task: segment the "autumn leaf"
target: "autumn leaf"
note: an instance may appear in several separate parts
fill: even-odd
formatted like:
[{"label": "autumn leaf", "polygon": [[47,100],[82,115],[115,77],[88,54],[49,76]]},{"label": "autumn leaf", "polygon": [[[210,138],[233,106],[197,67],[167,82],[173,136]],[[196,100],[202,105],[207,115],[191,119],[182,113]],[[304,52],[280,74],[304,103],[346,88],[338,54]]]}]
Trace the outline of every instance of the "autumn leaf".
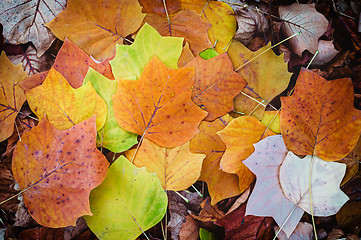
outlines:
[{"label": "autumn leaf", "polygon": [[237,22],[233,10],[227,3],[214,1],[209,1],[205,6],[202,14],[202,18],[211,24],[211,26],[208,30],[208,35],[210,40],[215,47],[214,47],[217,52],[220,53],[226,52],[229,46],[229,44],[236,32],[237,28]]},{"label": "autumn leaf", "polygon": [[[290,236],[288,239],[287,235],[283,232],[282,231],[278,234],[277,238],[280,240],[304,240],[313,239],[314,234],[313,233],[313,227],[310,223],[304,222],[299,222],[297,226],[294,231]],[[275,232],[278,231],[279,228],[275,226],[274,228]]]},{"label": "autumn leaf", "polygon": [[246,206],[244,203],[241,207],[220,219],[216,220],[216,224],[224,227],[225,231],[225,239],[230,239],[234,240],[239,239],[245,240],[264,239],[269,239],[273,234],[273,229],[271,228],[273,224],[272,218],[264,217],[250,216],[245,214],[246,210]]},{"label": "autumn leaf", "polygon": [[[294,203],[287,199],[282,190],[279,178],[279,170],[282,163],[288,152],[288,151],[280,135],[268,137],[255,144],[255,152],[245,160],[243,162],[257,177],[256,184],[247,203],[246,211],[246,215],[263,216],[270,216],[274,218],[279,227],[280,226],[285,223],[282,229],[287,235],[289,237],[296,227],[304,212],[301,208],[295,207]],[[290,215],[289,219],[286,218]]]},{"label": "autumn leaf", "polygon": [[194,10],[199,14],[201,14],[205,7],[209,1],[205,0],[180,0],[182,9],[187,9]]},{"label": "autumn leaf", "polygon": [[111,96],[115,94],[117,85],[117,80],[110,80],[90,67],[88,72],[84,79],[84,84],[90,82],[99,96],[104,100],[107,106],[107,114],[104,126],[98,131],[97,138],[97,146],[104,147],[111,151],[116,153],[125,151],[137,143],[137,135],[129,132],[121,128],[117,123],[114,115],[113,108],[113,101]]},{"label": "autumn leaf", "polygon": [[3,26],[3,35],[11,44],[18,44],[32,42],[36,48],[38,57],[44,54],[47,49],[51,46],[52,42],[57,38],[45,27],[45,23],[51,21],[60,12],[65,9],[66,4],[66,0],[52,0],[36,1],[37,0],[24,1],[4,0],[0,2],[0,22]]},{"label": "autumn leaf", "polygon": [[328,81],[311,71],[306,69],[302,69],[298,77],[295,90],[292,96],[286,97],[281,97],[282,107],[280,118],[281,132],[288,149],[297,154],[302,155],[316,155],[326,161],[333,161],[338,160],[344,157],[352,150],[360,136],[361,130],[361,112],[355,109],[353,103],[354,102],[352,82],[348,79],[341,79]]},{"label": "autumn leaf", "polygon": [[198,56],[188,63],[185,67],[189,67],[194,66],[196,75],[192,95],[192,100],[200,107],[208,112],[207,117],[203,120],[212,121],[221,116],[233,110],[233,98],[243,89],[246,84],[243,78],[233,71],[232,63],[225,52],[208,60],[205,60]]},{"label": "autumn leaf", "polygon": [[143,7],[143,11],[147,13],[151,13],[156,14],[162,16],[166,16],[166,13],[165,6],[167,10],[167,14],[172,14],[181,9],[181,4],[179,0],[164,0],[166,1],[160,0],[139,0],[140,5]]},{"label": "autumn leaf", "polygon": [[62,75],[54,69],[52,68],[42,85],[27,91],[25,93],[28,103],[30,107],[40,120],[44,117],[45,114],[50,123],[59,129],[67,129],[94,115],[96,115],[97,130],[101,129],[106,119],[107,112],[106,105],[103,99],[99,97],[90,82],[77,89],[73,89]]},{"label": "autumn leaf", "polygon": [[200,133],[195,136],[190,142],[190,151],[196,153],[202,153],[207,155],[203,162],[201,174],[199,180],[207,182],[207,186],[211,197],[211,204],[213,205],[222,200],[240,194],[238,176],[234,174],[227,173],[220,169],[220,161],[223,154],[226,149],[225,145],[216,132],[220,131],[233,119],[228,115],[219,118],[212,122],[207,122],[203,121],[199,126]]},{"label": "autumn leaf", "polygon": [[188,141],[199,132],[198,125],[207,114],[192,102],[191,98],[192,86],[194,79],[194,71],[192,68],[172,69],[167,68],[157,57],[153,57],[146,66],[139,80],[133,81],[119,81],[116,93],[112,96],[115,118],[119,125],[125,130],[136,133],[154,142],[163,147],[172,148],[183,144]]},{"label": "autumn leaf", "polygon": [[88,54],[93,56],[98,60],[104,60],[113,56],[115,52],[115,43],[122,44],[127,36],[137,31],[143,21],[144,15],[142,9],[137,0],[111,0],[106,2],[99,0],[94,1],[78,0],[69,0],[67,3],[67,8],[62,12],[52,21],[46,25],[59,39],[64,40],[66,36],[74,43],[84,50]]},{"label": "autumn leaf", "polygon": [[282,26],[287,36],[291,36],[299,32],[301,33],[287,41],[291,46],[293,51],[299,56],[301,57],[304,50],[307,50],[313,54],[315,53],[318,47],[318,39],[324,34],[327,29],[328,25],[328,21],[321,13],[317,12],[313,3],[309,4],[300,4],[296,3],[286,6],[279,6],[279,14],[280,18],[284,21]]},{"label": "autumn leaf", "polygon": [[[54,63],[52,67],[65,77],[69,83],[73,88],[78,88],[82,86],[84,78],[88,71],[89,67],[91,67],[110,79],[114,78],[110,68],[109,61],[104,61],[100,63],[97,63],[77,46],[71,42],[68,38],[65,38],[64,42],[58,53]],[[28,90],[36,87],[41,85],[44,81],[47,75],[48,75],[48,71],[31,76],[30,78],[29,78],[21,82],[21,86],[24,90]]]},{"label": "autumn leaf", "polygon": [[249,116],[243,116],[245,117],[240,117],[233,120],[222,130],[217,133],[222,140],[226,145],[226,150],[221,160],[220,165],[222,170],[226,172],[233,173],[237,174],[239,178],[239,183],[240,191],[242,192],[248,188],[255,178],[251,171],[241,162],[250,156],[254,151],[253,144],[268,136],[275,135],[271,131],[266,128],[260,121],[253,117]]},{"label": "autumn leaf", "polygon": [[105,177],[108,166],[108,162],[101,152],[97,150],[95,144],[96,133],[95,116],[82,122],[67,130],[59,130],[55,128],[45,119],[40,121],[39,125],[26,132],[22,136],[22,141],[19,141],[14,151],[12,162],[12,169],[14,176],[22,191],[25,204],[31,216],[41,225],[54,228],[74,225],[77,218],[83,215],[91,215],[89,204],[89,194],[92,189],[100,184]]},{"label": "autumn leaf", "polygon": [[179,68],[183,67],[192,60],[194,59],[194,56],[189,47],[189,43],[188,45],[187,41],[183,48],[177,64]]},{"label": "autumn leaf", "polygon": [[162,37],[153,27],[146,23],[139,31],[132,45],[117,45],[115,58],[110,61],[112,67],[112,71],[116,79],[120,79],[135,80],[139,78],[143,71],[146,64],[150,61],[153,56],[157,56],[167,67],[175,69],[177,68],[177,62],[181,54],[183,39],[174,37]]},{"label": "autumn leaf", "polygon": [[[292,152],[288,152],[280,168],[279,177],[282,189],[287,198],[300,208],[307,212],[316,216],[328,216],[336,214],[338,211],[349,199],[346,194],[340,190],[340,184],[345,174],[346,168],[346,164],[334,162],[328,162],[324,161],[318,157],[309,155],[301,159]],[[310,187],[312,192],[312,201],[310,204]],[[310,175],[310,170],[312,174]]]},{"label": "autumn leaf", "polygon": [[[290,81],[291,73],[288,72],[286,63],[284,63],[282,55],[278,56],[270,50],[265,51],[271,47],[270,43],[256,52],[252,52],[240,43],[234,40],[228,50],[228,55],[230,58],[234,67],[241,76],[245,79],[248,84],[247,86],[263,100],[267,104],[275,97],[284,91],[287,87]],[[240,106],[236,104],[235,107],[235,111],[243,112],[244,105],[240,104]],[[236,103],[238,97],[249,98],[248,96],[243,96],[240,93],[235,99]],[[256,107],[260,105],[259,102],[255,102]],[[255,57],[263,52],[263,54],[257,57]]]},{"label": "autumn leaf", "polygon": [[125,155],[129,161],[133,161],[133,164],[138,167],[146,167],[147,171],[151,173],[155,172],[162,186],[166,190],[171,190],[178,191],[186,189],[196,182],[200,175],[203,160],[206,156],[203,154],[194,154],[189,151],[189,144],[188,142],[180,146],[173,148],[165,148],[161,147],[147,139],[144,139],[133,160],[133,157],[135,153],[135,149],[130,150],[125,153]]},{"label": "autumn leaf", "polygon": [[194,54],[198,54],[202,51],[208,48],[212,48],[212,43],[209,41],[207,31],[210,26],[208,23],[203,20],[199,14],[192,10],[182,10],[173,15],[169,16],[170,20],[169,25],[167,18],[154,14],[147,14],[144,21],[151,25],[153,27],[163,36],[183,37],[189,44],[191,49]]},{"label": "autumn leaf", "polygon": [[273,132],[277,134],[280,134],[280,111],[265,111],[261,120],[261,123],[264,125]]},{"label": "autumn leaf", "polygon": [[138,168],[131,164],[128,160],[121,156],[110,166],[107,176],[100,186],[93,190],[90,195],[91,209],[94,216],[84,216],[88,226],[95,233],[99,239],[136,239],[140,234],[156,224],[164,217],[167,209],[167,196],[160,184],[155,174],[148,173],[145,168]]},{"label": "autumn leaf", "polygon": [[24,93],[23,89],[19,86],[19,82],[20,82],[28,77],[25,71],[23,71],[21,66],[16,66],[12,64],[10,60],[6,57],[5,53],[1,53],[0,58],[0,85],[1,89],[0,94],[0,142],[5,140],[12,135],[14,130],[14,126],[15,120],[22,106],[26,99]]}]

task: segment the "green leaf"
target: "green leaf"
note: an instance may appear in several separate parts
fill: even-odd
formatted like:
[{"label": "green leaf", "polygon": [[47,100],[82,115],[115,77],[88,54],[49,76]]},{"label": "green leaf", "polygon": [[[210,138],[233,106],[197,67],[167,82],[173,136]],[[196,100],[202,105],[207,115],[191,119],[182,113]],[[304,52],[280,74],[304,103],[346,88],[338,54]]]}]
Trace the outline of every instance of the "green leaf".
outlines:
[{"label": "green leaf", "polygon": [[175,37],[163,37],[152,27],[146,23],[139,31],[132,45],[116,45],[116,55],[110,62],[115,79],[120,79],[135,80],[139,78],[145,66],[155,54],[168,68],[178,69],[177,62],[181,54],[182,50],[183,38]]},{"label": "green leaf", "polygon": [[145,168],[138,168],[132,164],[122,155],[110,166],[106,177],[102,184],[93,190],[90,195],[90,205],[93,216],[83,216],[92,232],[100,239],[136,239],[140,234],[158,223],[165,215],[167,208],[167,195],[160,184],[156,175],[148,173]]},{"label": "green leaf", "polygon": [[218,55],[219,55],[213,48],[209,48],[205,50],[199,54],[200,56],[201,57],[206,60],[208,60]]},{"label": "green leaf", "polygon": [[102,146],[113,152],[122,152],[127,150],[135,144],[137,143],[137,134],[129,132],[121,128],[116,121],[114,116],[113,107],[113,101],[111,97],[116,91],[117,85],[117,80],[111,80],[107,78],[93,69],[89,68],[88,72],[84,79],[84,83],[91,82],[95,90],[98,94],[106,103],[108,111],[107,112],[107,118],[103,128],[98,131],[97,138],[97,145],[98,147]]},{"label": "green leaf", "polygon": [[216,237],[214,233],[210,232],[209,232],[206,230],[202,228],[200,228],[199,231],[200,240],[216,240]]}]

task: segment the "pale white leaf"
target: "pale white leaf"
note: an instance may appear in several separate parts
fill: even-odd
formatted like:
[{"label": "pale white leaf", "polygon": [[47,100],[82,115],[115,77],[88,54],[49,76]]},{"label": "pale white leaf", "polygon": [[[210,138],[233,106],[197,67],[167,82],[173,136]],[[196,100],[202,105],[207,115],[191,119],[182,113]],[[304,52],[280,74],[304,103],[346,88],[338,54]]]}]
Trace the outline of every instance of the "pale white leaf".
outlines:
[{"label": "pale white leaf", "polygon": [[[280,240],[308,240],[313,239],[313,226],[310,224],[306,222],[300,222],[297,226],[295,230],[289,238],[287,237],[285,233],[281,231],[277,237]],[[276,232],[279,228],[275,226],[274,225],[274,229]]]}]

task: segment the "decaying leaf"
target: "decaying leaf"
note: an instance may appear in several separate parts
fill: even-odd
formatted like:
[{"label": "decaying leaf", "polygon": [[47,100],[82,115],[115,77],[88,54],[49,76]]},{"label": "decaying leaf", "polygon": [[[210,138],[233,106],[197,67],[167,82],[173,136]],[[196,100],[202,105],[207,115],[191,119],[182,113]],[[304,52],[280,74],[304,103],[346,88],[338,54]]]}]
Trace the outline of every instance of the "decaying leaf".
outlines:
[{"label": "decaying leaf", "polygon": [[108,173],[101,185],[92,191],[90,195],[91,209],[94,216],[84,216],[88,226],[95,233],[99,239],[136,239],[140,234],[156,224],[164,217],[167,209],[167,196],[160,184],[155,174],[148,173],[145,168],[137,168],[121,155],[109,168]]},{"label": "decaying leaf", "polygon": [[29,75],[33,75],[47,70],[51,67],[51,61],[47,55],[45,54],[40,57],[38,57],[36,53],[36,49],[31,45],[25,50],[27,51],[22,51],[22,54],[16,55],[12,55],[8,56],[9,60],[14,64],[17,65],[21,63],[25,72]]},{"label": "decaying leaf", "polygon": [[1,89],[0,94],[0,143],[6,139],[11,136],[14,130],[14,123],[17,115],[26,99],[23,90],[19,85],[21,81],[27,78],[27,74],[23,71],[21,66],[16,66],[12,64],[10,60],[6,57],[5,53],[1,53],[0,58],[0,85]]},{"label": "decaying leaf", "polygon": [[284,20],[282,26],[287,36],[290,36],[300,32],[300,34],[292,38],[288,41],[293,50],[298,56],[302,57],[302,53],[305,49],[314,54],[318,48],[318,40],[325,32],[329,23],[327,19],[320,13],[316,11],[314,4],[304,4],[294,3],[287,6],[279,6],[279,14],[280,18]]},{"label": "decaying leaf", "polygon": [[97,138],[97,146],[104,147],[111,151],[116,153],[125,151],[137,143],[137,134],[132,133],[125,130],[120,127],[116,122],[113,110],[113,101],[111,97],[115,94],[117,85],[117,80],[111,80],[102,75],[93,69],[89,68],[88,72],[84,79],[84,84],[90,82],[99,96],[104,100],[107,106],[107,115],[105,123],[103,127],[98,131]]},{"label": "decaying leaf", "polygon": [[117,80],[121,79],[134,80],[139,79],[146,65],[151,59],[153,56],[157,56],[167,67],[175,69],[177,68],[177,62],[181,54],[183,39],[176,37],[162,37],[153,27],[146,23],[139,31],[132,45],[117,45],[115,57],[110,62],[114,76]]},{"label": "decaying leaf", "polygon": [[[287,154],[288,151],[280,135],[268,137],[255,144],[255,152],[243,162],[257,177],[255,188],[253,190],[247,204],[246,211],[246,215],[265,216],[272,216],[280,227],[285,221],[285,225],[282,229],[286,234],[288,238],[291,235],[301,218],[304,212],[301,208],[295,207],[295,204],[286,198],[281,187],[279,179],[279,168]],[[286,218],[290,215],[289,219]]]},{"label": "decaying leaf", "polygon": [[48,0],[40,1],[32,0],[28,1],[16,0],[4,0],[0,2],[0,22],[3,26],[3,35],[11,44],[18,44],[31,42],[35,45],[37,52],[37,56],[40,57],[51,45],[55,38],[49,29],[45,27],[45,23],[49,22],[56,17],[58,13],[65,9],[66,4],[66,0]]},{"label": "decaying leaf", "polygon": [[[340,190],[340,184],[345,173],[346,169],[346,164],[334,162],[327,162],[316,156],[311,156],[309,155],[301,159],[290,151],[285,158],[280,168],[279,177],[282,189],[287,198],[300,208],[307,212],[316,216],[329,216],[337,213],[339,209],[343,206],[348,199],[347,195]],[[312,203],[310,201],[310,191],[312,191]],[[311,211],[311,204],[312,204],[312,211]]]},{"label": "decaying leaf", "polygon": [[93,56],[98,60],[104,60],[113,56],[115,52],[115,43],[122,44],[127,36],[135,32],[140,26],[143,20],[144,16],[142,9],[137,0],[111,0],[105,2],[101,0],[92,1],[82,0],[68,0],[66,9],[59,14],[55,19],[46,25],[59,39],[64,40],[66,36],[74,43],[83,49],[87,53]]},{"label": "decaying leaf", "polygon": [[200,180],[207,182],[207,186],[211,197],[211,204],[213,205],[222,200],[240,194],[238,178],[236,174],[228,173],[220,169],[220,160],[226,148],[225,144],[215,132],[221,131],[232,119],[229,115],[221,117],[212,122],[203,121],[199,127],[200,133],[195,136],[190,142],[190,151],[196,153],[202,153],[207,155],[203,162]]},{"label": "decaying leaf", "polygon": [[318,53],[312,62],[312,65],[323,65],[327,63],[333,59],[339,52],[340,51],[336,50],[332,41],[319,40],[318,50],[319,52]]},{"label": "decaying leaf", "polygon": [[185,221],[182,226],[179,232],[179,240],[198,240],[199,236],[199,227],[196,220],[195,221],[191,215],[187,215],[189,216],[186,216]]},{"label": "decaying leaf", "polygon": [[192,87],[194,76],[194,68],[171,69],[167,68],[155,55],[146,66],[139,80],[133,81],[127,80],[119,81],[116,93],[112,98],[115,117],[119,125],[125,130],[139,134],[153,141],[161,146],[170,148],[181,145],[188,141],[199,132],[198,126],[202,120],[207,114],[191,101],[191,85]]},{"label": "decaying leaf", "polygon": [[205,60],[198,56],[188,63],[185,67],[195,67],[195,80],[192,93],[192,99],[199,107],[208,112],[207,117],[203,120],[212,121],[221,116],[233,110],[233,98],[243,89],[246,84],[243,78],[233,71],[232,63],[225,52],[208,60]]},{"label": "decaying leaf", "polygon": [[281,97],[282,109],[280,116],[281,132],[288,149],[297,154],[302,155],[315,155],[327,161],[333,161],[338,160],[346,156],[353,148],[359,139],[361,131],[361,112],[355,109],[353,104],[354,100],[352,82],[348,79],[340,79],[329,81],[306,69],[302,69],[298,77],[295,90],[292,96],[286,97]]},{"label": "decaying leaf", "polygon": [[170,25],[169,25],[166,17],[162,17],[158,15],[154,14],[148,14],[145,18],[145,22],[147,22],[152,26],[163,36],[167,36],[182,37],[188,42],[193,53],[198,54],[202,51],[208,48],[212,48],[212,43],[209,41],[207,31],[210,26],[208,23],[202,20],[201,16],[194,11],[190,10],[182,10],[173,15],[170,16]]},{"label": "decaying leaf", "polygon": [[166,6],[168,15],[169,14],[172,14],[181,9],[181,4],[179,0],[164,0],[166,1],[160,0],[139,0],[139,2],[143,8],[143,11],[147,13],[153,13],[162,16],[166,16],[166,12],[165,7]]},{"label": "decaying leaf", "polygon": [[108,166],[108,162],[102,153],[96,149],[95,143],[96,139],[96,131],[95,116],[82,122],[67,130],[59,130],[55,128],[45,119],[40,121],[39,125],[24,133],[22,137],[22,141],[18,143],[14,151],[12,162],[12,170],[15,178],[20,187],[23,192],[24,201],[31,216],[40,224],[44,226],[56,228],[75,224],[77,218],[83,215],[91,215],[89,204],[89,195],[90,191],[101,183],[105,177]]},{"label": "decaying leaf", "polygon": [[189,152],[189,142],[173,148],[165,148],[161,147],[147,139],[143,139],[141,144],[134,158],[135,149],[129,150],[125,154],[129,161],[132,161],[137,167],[141,167],[145,166],[148,172],[152,173],[155,172],[162,186],[166,190],[171,190],[178,191],[186,189],[196,182],[200,175],[203,160],[205,156],[204,154],[197,154]]},{"label": "decaying leaf", "polygon": [[[313,233],[313,228],[311,224],[306,222],[299,222],[296,228],[289,238],[287,236],[284,232],[281,231],[278,235],[277,238],[280,240],[306,240],[313,239],[314,234]],[[275,226],[274,227],[275,232],[279,230],[279,227]]]},{"label": "decaying leaf", "polygon": [[70,86],[66,79],[58,72],[52,68],[42,85],[24,92],[30,107],[40,120],[44,117],[45,114],[50,123],[59,129],[67,129],[94,115],[96,115],[97,130],[101,129],[105,123],[107,112],[105,101],[96,93],[90,82],[80,88],[74,89]]}]

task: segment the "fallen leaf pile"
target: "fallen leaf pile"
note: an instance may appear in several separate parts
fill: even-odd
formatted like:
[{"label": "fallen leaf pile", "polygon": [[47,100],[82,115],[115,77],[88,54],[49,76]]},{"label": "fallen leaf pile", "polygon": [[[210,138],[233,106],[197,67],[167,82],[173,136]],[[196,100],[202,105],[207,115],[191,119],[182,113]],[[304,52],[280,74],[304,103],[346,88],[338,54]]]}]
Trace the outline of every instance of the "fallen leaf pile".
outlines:
[{"label": "fallen leaf pile", "polygon": [[[337,11],[323,1],[319,5],[294,3],[286,6],[267,1],[272,11],[262,3],[247,5],[236,1],[148,0],[95,1],[70,0],[66,1],[4,1],[0,3],[0,17],[5,43],[1,42],[0,69],[0,131],[2,158],[0,173],[0,217],[6,230],[0,232],[7,239],[86,239],[308,239],[318,235],[318,239],[331,239],[334,234],[359,236],[361,210],[360,175],[359,167],[361,143],[360,80],[360,62],[357,58],[361,48],[359,37],[349,22],[343,21],[350,37],[351,47],[345,51],[333,36],[331,16],[318,10],[325,3],[329,10]],[[330,228],[323,227],[331,222],[338,225]]]}]

